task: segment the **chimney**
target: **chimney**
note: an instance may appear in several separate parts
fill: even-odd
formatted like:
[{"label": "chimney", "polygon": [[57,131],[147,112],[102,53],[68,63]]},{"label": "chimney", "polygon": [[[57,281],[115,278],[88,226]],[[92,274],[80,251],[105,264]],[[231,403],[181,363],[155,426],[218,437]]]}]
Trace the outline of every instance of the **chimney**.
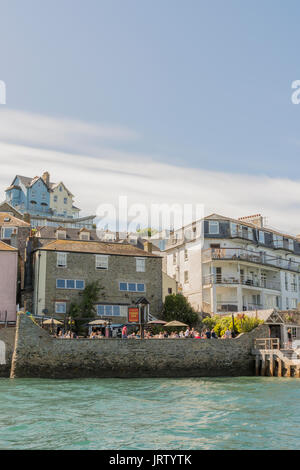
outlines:
[{"label": "chimney", "polygon": [[30,224],[30,214],[29,213],[25,213],[23,217],[23,220],[28,223]]},{"label": "chimney", "polygon": [[260,228],[263,228],[264,224],[263,216],[260,214],[257,214],[249,216],[241,217],[238,220],[254,224],[255,225]]},{"label": "chimney", "polygon": [[152,253],[152,243],[148,241],[145,241],[144,244],[144,251],[149,252],[147,253]]},{"label": "chimney", "polygon": [[50,176],[49,171],[48,173],[47,171],[43,173],[42,178],[46,185],[49,187],[50,180]]}]

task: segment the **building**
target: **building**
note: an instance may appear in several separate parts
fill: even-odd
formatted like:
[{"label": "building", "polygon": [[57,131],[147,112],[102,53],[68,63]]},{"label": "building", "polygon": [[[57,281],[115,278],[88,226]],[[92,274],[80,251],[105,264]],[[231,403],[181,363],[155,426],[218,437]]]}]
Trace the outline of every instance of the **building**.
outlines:
[{"label": "building", "polygon": [[163,301],[165,301],[166,296],[174,294],[176,295],[178,292],[177,282],[174,278],[169,276],[164,272],[162,273],[163,293]]},{"label": "building", "polygon": [[196,310],[211,313],[277,308],[283,310],[296,309],[300,300],[299,278],[300,272],[300,238],[285,234],[264,226],[262,215],[258,215],[237,219],[233,219],[216,214],[212,214],[204,219],[174,232],[168,241],[165,251],[165,267],[166,273],[178,281],[178,290],[185,295]]},{"label": "building", "polygon": [[148,316],[160,313],[162,306],[162,271],[161,266],[162,258],[147,251],[141,250],[129,244],[88,241],[79,241],[58,239],[36,249],[33,254],[34,262],[34,277],[33,310],[34,314],[63,315],[68,314],[71,302],[78,302],[82,291],[89,282],[99,280],[102,290],[96,307],[98,316],[118,323],[127,322],[128,307],[135,305],[141,297],[146,298],[149,303]]},{"label": "building", "polygon": [[42,176],[35,176],[34,178],[16,175],[11,184],[6,190],[6,202],[14,209],[20,213],[29,215],[32,227],[47,225],[69,227],[72,228],[92,228],[95,216],[91,216],[79,217],[80,210],[73,203],[74,196],[67,188],[63,182],[56,183],[50,182],[50,176],[48,172],[44,172]]},{"label": "building", "polygon": [[18,263],[17,286],[17,303],[21,302],[21,292],[24,287],[25,281],[25,272],[26,248],[27,240],[30,235],[31,228],[29,223],[28,223],[23,220],[12,215],[11,212],[0,212],[0,240],[13,247],[18,250]]},{"label": "building", "polygon": [[18,250],[0,240],[0,312],[0,324],[7,321],[12,322],[16,321],[16,307],[17,285],[18,256]]}]

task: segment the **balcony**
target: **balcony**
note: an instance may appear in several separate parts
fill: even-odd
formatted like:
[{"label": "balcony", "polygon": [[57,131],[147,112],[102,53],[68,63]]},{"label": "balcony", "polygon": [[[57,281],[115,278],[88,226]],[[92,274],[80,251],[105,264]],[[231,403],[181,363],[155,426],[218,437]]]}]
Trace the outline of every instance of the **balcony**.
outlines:
[{"label": "balcony", "polygon": [[[216,306],[217,308],[217,313],[231,313],[238,312],[238,303],[235,301],[218,301]],[[259,304],[249,303],[248,302],[246,306],[245,304],[242,308],[243,312],[244,311],[263,310],[263,305]]]},{"label": "balcony", "polygon": [[230,276],[224,277],[220,275],[216,274],[211,274],[204,277],[203,280],[203,284],[206,285],[214,284],[221,285],[242,285],[246,287],[254,287],[279,291],[281,290],[280,282],[278,281],[263,279],[252,279],[245,277]]},{"label": "balcony", "polygon": [[212,249],[208,249],[203,251],[203,262],[211,262],[217,260],[243,261],[272,267],[274,268],[290,270],[294,272],[300,272],[300,263],[295,261],[282,259],[282,258],[270,255],[263,253],[259,253],[244,249],[240,248],[214,248]]}]

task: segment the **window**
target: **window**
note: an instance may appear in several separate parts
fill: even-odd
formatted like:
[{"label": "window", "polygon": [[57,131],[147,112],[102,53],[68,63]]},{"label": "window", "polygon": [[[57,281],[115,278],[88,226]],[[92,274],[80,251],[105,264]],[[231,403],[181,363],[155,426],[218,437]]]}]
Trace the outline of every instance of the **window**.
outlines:
[{"label": "window", "polygon": [[145,258],[136,258],[136,271],[139,272],[145,272]]},{"label": "window", "polygon": [[173,291],[172,288],[168,288],[168,294],[171,295]]},{"label": "window", "polygon": [[184,260],[187,261],[188,259],[188,251],[186,248],[184,251]]},{"label": "window", "polygon": [[106,255],[96,255],[96,269],[108,269],[108,256]]},{"label": "window", "polygon": [[67,204],[67,198],[64,198],[64,204]]},{"label": "window", "polygon": [[219,234],[219,222],[217,221],[209,221],[209,234]]},{"label": "window", "polygon": [[259,242],[263,244],[265,244],[265,233],[263,231],[259,231]]},{"label": "window", "polygon": [[232,223],[230,224],[231,228],[231,235],[232,237],[236,237],[238,234],[238,225],[236,223]]},{"label": "window", "polygon": [[122,306],[118,305],[97,305],[97,315],[100,316],[120,316],[121,314],[121,310]]},{"label": "window", "polygon": [[59,189],[60,192],[62,192],[62,186],[60,186]]},{"label": "window", "polygon": [[54,202],[57,202],[58,198],[56,194],[54,197]]},{"label": "window", "polygon": [[66,280],[66,288],[69,289],[75,289],[75,280]]},{"label": "window", "polygon": [[75,281],[76,285],[76,289],[81,290],[83,290],[85,287],[85,282],[82,280],[77,280]]},{"label": "window", "polygon": [[184,282],[187,283],[188,283],[189,279],[189,275],[188,271],[184,271]]},{"label": "window", "polygon": [[1,238],[4,239],[11,239],[11,237],[13,233],[17,233],[17,229],[14,227],[2,227],[1,232]]},{"label": "window", "polygon": [[175,265],[177,261],[177,257],[176,253],[173,253],[173,264]]},{"label": "window", "polygon": [[81,232],[80,234],[80,238],[79,236],[80,240],[82,240],[89,241],[90,239],[90,233],[88,232]]},{"label": "window", "polygon": [[66,313],[66,302],[55,302],[55,313],[62,313],[62,314]]},{"label": "window", "polygon": [[289,239],[288,242],[289,249],[290,251],[294,251],[294,241],[293,239]]},{"label": "window", "polygon": [[56,234],[57,239],[66,239],[66,231],[64,230],[58,230],[57,229]]},{"label": "window", "polygon": [[291,307],[292,309],[296,309],[297,307],[297,299],[293,298],[292,300],[291,298]]},{"label": "window", "polygon": [[120,291],[137,292],[145,292],[145,284],[143,283],[129,283],[121,282],[119,285],[119,287]]},{"label": "window", "polygon": [[56,282],[56,288],[59,289],[70,289],[83,290],[85,287],[85,281],[81,280],[60,279],[57,279]]},{"label": "window", "polygon": [[59,252],[57,254],[57,267],[66,267],[67,265],[67,253]]},{"label": "window", "polygon": [[288,291],[289,289],[288,274],[289,273],[285,273],[285,290]]}]

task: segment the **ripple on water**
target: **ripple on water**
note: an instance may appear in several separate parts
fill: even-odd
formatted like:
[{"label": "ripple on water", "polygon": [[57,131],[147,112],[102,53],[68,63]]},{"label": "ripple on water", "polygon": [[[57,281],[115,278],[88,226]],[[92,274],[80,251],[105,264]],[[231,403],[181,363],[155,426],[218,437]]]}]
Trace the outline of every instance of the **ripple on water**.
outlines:
[{"label": "ripple on water", "polygon": [[72,380],[20,379],[0,379],[0,449],[10,449],[166,449],[296,449],[300,447],[300,389],[298,380],[253,377],[247,378],[142,379],[94,379]]}]

